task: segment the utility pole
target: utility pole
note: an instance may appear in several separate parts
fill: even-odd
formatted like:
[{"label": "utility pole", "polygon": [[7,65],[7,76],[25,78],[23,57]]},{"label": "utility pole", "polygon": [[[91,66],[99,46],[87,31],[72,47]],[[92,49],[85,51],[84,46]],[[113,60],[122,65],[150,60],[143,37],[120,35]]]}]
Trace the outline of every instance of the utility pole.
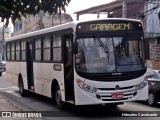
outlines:
[{"label": "utility pole", "polygon": [[62,15],[60,12],[59,16],[60,18],[60,24],[62,24],[62,17],[61,19]]},{"label": "utility pole", "polygon": [[2,58],[3,60],[4,58],[4,34],[5,32],[4,23],[3,21],[2,32],[2,39],[1,46],[2,54],[1,52]]},{"label": "utility pole", "polygon": [[126,0],[123,0],[123,4],[122,13],[122,18],[126,18],[127,16],[127,5]]},{"label": "utility pole", "polygon": [[52,27],[53,25],[53,16],[54,14],[52,12]]},{"label": "utility pole", "polygon": [[39,29],[44,29],[43,18],[43,11],[40,11],[39,14]]}]

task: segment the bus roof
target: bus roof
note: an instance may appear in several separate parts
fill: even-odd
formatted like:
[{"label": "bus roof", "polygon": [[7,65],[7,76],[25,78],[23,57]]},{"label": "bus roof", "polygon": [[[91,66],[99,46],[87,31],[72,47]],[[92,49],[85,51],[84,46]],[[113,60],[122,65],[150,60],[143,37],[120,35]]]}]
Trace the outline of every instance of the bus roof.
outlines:
[{"label": "bus roof", "polygon": [[69,23],[64,24],[51,27],[39,30],[27,33],[23,34],[13,37],[7,39],[6,41],[13,41],[14,40],[26,38],[34,36],[43,34],[47,33],[51,33],[52,32],[61,30],[70,28],[74,28],[74,26],[75,26],[73,22],[69,22]]},{"label": "bus roof", "polygon": [[47,33],[51,33],[51,32],[63,30],[71,28],[74,30],[76,29],[76,25],[79,23],[82,23],[94,21],[100,21],[105,20],[112,21],[116,20],[120,21],[122,20],[135,22],[139,22],[143,23],[139,20],[134,19],[122,18],[106,18],[104,19],[97,19],[89,20],[75,21],[59,25],[43,29],[36,31],[31,32],[23,34],[13,37],[7,39],[6,41],[11,41],[21,39],[30,37],[43,34]]}]

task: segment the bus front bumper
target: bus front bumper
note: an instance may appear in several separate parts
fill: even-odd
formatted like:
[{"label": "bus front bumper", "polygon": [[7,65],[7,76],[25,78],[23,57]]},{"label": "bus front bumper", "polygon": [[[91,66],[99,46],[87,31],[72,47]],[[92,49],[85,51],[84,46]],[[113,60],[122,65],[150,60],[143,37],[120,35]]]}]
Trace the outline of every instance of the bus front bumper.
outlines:
[{"label": "bus front bumper", "polygon": [[94,105],[103,104],[118,103],[124,102],[135,101],[140,101],[148,99],[148,85],[146,85],[143,89],[137,90],[135,95],[131,95],[127,97],[124,96],[123,98],[119,99],[114,99],[111,97],[107,99],[105,99],[105,96],[106,96],[109,94],[105,92],[105,94],[103,92],[103,96],[101,93],[101,96],[97,96],[100,94],[95,93],[91,93],[83,90],[79,88],[78,89],[77,91],[76,89],[75,100],[75,105]]}]

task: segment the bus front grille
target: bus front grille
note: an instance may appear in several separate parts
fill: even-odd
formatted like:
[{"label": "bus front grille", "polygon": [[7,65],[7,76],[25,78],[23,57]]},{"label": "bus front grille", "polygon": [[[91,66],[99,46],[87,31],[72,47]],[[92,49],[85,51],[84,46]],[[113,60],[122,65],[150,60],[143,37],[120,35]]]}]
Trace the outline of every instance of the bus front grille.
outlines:
[{"label": "bus front grille", "polygon": [[[120,101],[132,99],[133,97],[137,95],[137,92],[135,87],[133,86],[129,87],[125,87],[118,90],[117,90],[114,88],[99,88],[98,91],[96,95],[97,99],[101,99],[103,101]],[[116,99],[111,97],[113,96],[111,95],[115,94],[119,94],[119,93],[123,95],[123,97],[121,98],[116,98]]]}]

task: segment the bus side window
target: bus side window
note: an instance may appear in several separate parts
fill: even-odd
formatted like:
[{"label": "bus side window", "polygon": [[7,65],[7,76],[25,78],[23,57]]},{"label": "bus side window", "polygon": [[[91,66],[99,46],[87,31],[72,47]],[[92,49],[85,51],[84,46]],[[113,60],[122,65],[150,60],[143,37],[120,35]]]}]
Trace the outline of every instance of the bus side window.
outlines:
[{"label": "bus side window", "polygon": [[51,54],[51,48],[50,50],[51,42],[51,36],[49,35],[45,36],[43,38],[43,60],[46,61],[50,61],[51,57],[50,52]]},{"label": "bus side window", "polygon": [[62,52],[61,43],[61,36],[59,34],[55,34],[54,36],[53,34],[53,47],[52,45],[53,49],[53,61],[56,62],[61,62],[62,61],[62,57],[60,56],[62,56],[61,52],[62,54],[61,50]]},{"label": "bus side window", "polygon": [[20,56],[22,61],[26,59],[26,43],[27,42],[23,41],[21,43],[21,55]]},{"label": "bus side window", "polygon": [[66,40],[66,50],[67,54],[66,58],[67,56],[67,60],[66,67],[68,65],[72,65],[72,49],[70,40]]},{"label": "bus side window", "polygon": [[35,42],[35,59],[36,61],[40,61],[41,59],[41,38],[37,38]]},{"label": "bus side window", "polygon": [[16,42],[16,60],[19,61],[20,59],[20,42]]},{"label": "bus side window", "polygon": [[13,60],[14,62],[15,58],[15,43],[13,43],[15,42],[11,43],[11,60]]},{"label": "bus side window", "polygon": [[10,50],[10,44],[8,42],[7,47],[7,60],[10,60],[11,59]]}]

